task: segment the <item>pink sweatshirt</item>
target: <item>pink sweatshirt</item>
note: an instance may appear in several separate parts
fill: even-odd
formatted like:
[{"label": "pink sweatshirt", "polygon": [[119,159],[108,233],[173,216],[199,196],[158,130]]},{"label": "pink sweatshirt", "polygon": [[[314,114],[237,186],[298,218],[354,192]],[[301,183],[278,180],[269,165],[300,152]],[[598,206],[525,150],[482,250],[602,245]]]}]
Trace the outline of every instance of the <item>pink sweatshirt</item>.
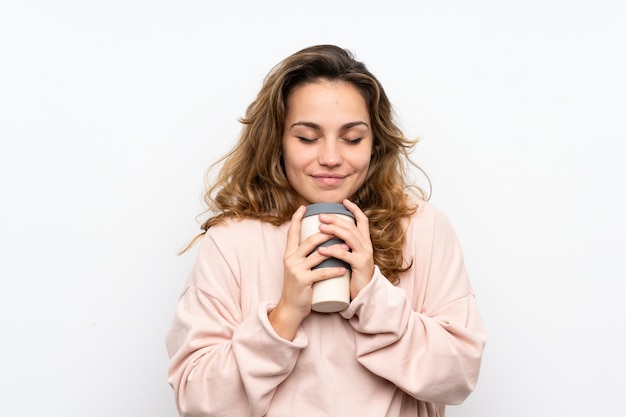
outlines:
[{"label": "pink sweatshirt", "polygon": [[399,285],[393,286],[376,268],[373,279],[342,313],[311,313],[303,322],[293,341],[284,340],[275,333],[267,315],[280,297],[283,278],[283,256],[289,224],[277,226],[255,220],[232,221],[211,228],[202,239],[195,265],[180,299],[166,342],[171,360],[168,379],[173,388],[180,416],[275,417],[314,416],[403,416],[422,417],[444,416],[444,404],[459,404],[471,393],[477,381],[485,337],[457,238],[447,219],[429,203],[423,203],[408,224],[405,259],[413,260],[413,267],[402,276]]}]

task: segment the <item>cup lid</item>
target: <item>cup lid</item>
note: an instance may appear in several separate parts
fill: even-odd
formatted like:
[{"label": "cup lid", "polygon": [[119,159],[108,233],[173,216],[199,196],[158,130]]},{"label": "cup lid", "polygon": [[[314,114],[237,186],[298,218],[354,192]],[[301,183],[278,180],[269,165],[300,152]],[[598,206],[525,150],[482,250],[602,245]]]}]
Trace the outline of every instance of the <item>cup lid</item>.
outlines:
[{"label": "cup lid", "polygon": [[304,215],[304,217],[315,215],[323,213],[334,214],[338,214],[348,216],[354,218],[354,215],[350,211],[346,209],[344,205],[340,203],[317,203],[306,206],[306,212]]}]

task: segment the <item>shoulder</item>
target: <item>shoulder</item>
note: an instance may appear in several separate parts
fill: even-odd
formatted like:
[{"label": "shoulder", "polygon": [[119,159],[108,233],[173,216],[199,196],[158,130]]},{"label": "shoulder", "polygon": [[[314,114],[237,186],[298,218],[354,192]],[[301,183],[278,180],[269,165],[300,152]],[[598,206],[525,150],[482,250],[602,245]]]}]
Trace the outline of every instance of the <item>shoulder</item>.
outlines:
[{"label": "shoulder", "polygon": [[239,219],[233,218],[229,218],[218,224],[212,226],[207,230],[206,235],[207,236],[220,239],[223,238],[231,238],[241,233],[253,233],[260,230],[262,227],[262,222],[255,219],[243,218]]},{"label": "shoulder", "polygon": [[436,206],[430,202],[422,200],[413,199],[412,201],[417,207],[415,211],[408,220],[407,233],[407,237],[416,236],[420,236],[420,239],[424,239],[424,237],[430,237],[433,239],[439,237],[456,239],[456,235],[450,222],[445,213]]},{"label": "shoulder", "polygon": [[221,223],[210,227],[205,234],[202,245],[215,245],[223,249],[230,248],[235,248],[239,251],[275,240],[286,233],[287,228],[286,225],[277,226],[255,219],[243,218],[241,219],[228,219]]},{"label": "shoulder", "polygon": [[409,219],[411,223],[426,225],[427,224],[434,224],[440,222],[448,222],[447,216],[435,205],[428,201],[412,198],[410,201],[412,205],[416,207],[415,212],[411,215]]}]

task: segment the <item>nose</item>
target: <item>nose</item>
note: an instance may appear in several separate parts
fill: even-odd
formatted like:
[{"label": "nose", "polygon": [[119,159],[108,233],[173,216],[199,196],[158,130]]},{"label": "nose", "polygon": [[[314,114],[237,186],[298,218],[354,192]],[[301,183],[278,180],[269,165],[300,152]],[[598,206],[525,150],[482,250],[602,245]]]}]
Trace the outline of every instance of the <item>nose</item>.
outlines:
[{"label": "nose", "polygon": [[334,139],[325,139],[322,143],[319,150],[318,161],[320,165],[332,167],[337,166],[341,164],[343,160],[339,146],[338,140]]}]

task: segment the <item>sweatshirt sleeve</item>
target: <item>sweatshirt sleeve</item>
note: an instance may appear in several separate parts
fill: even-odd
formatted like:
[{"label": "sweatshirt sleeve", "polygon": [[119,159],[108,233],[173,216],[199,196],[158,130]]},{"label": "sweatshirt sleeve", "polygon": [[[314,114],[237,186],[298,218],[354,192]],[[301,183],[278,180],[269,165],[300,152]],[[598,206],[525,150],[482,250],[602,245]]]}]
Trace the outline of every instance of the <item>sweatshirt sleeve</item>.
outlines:
[{"label": "sweatshirt sleeve", "polygon": [[428,205],[417,225],[409,226],[410,237],[419,243],[412,245],[416,253],[404,254],[413,260],[412,267],[400,280],[413,280],[394,287],[376,268],[372,281],[363,289],[342,314],[357,332],[356,341],[358,361],[372,372],[388,380],[418,400],[441,404],[459,404],[471,393],[477,382],[485,339],[483,327],[475,303],[475,297],[468,280],[459,243],[447,218]]},{"label": "sweatshirt sleeve", "polygon": [[219,245],[210,232],[202,238],[197,260],[186,288],[179,300],[172,324],[166,338],[166,345],[171,359],[168,374],[168,381],[174,390],[178,410],[182,417],[193,416],[261,416],[266,413],[276,387],[288,376],[295,364],[300,351],[306,344],[306,338],[300,331],[292,342],[280,338],[274,331],[267,317],[267,313],[273,306],[268,303],[261,303],[255,313],[243,318],[240,302],[240,279],[236,264],[226,245]]}]

